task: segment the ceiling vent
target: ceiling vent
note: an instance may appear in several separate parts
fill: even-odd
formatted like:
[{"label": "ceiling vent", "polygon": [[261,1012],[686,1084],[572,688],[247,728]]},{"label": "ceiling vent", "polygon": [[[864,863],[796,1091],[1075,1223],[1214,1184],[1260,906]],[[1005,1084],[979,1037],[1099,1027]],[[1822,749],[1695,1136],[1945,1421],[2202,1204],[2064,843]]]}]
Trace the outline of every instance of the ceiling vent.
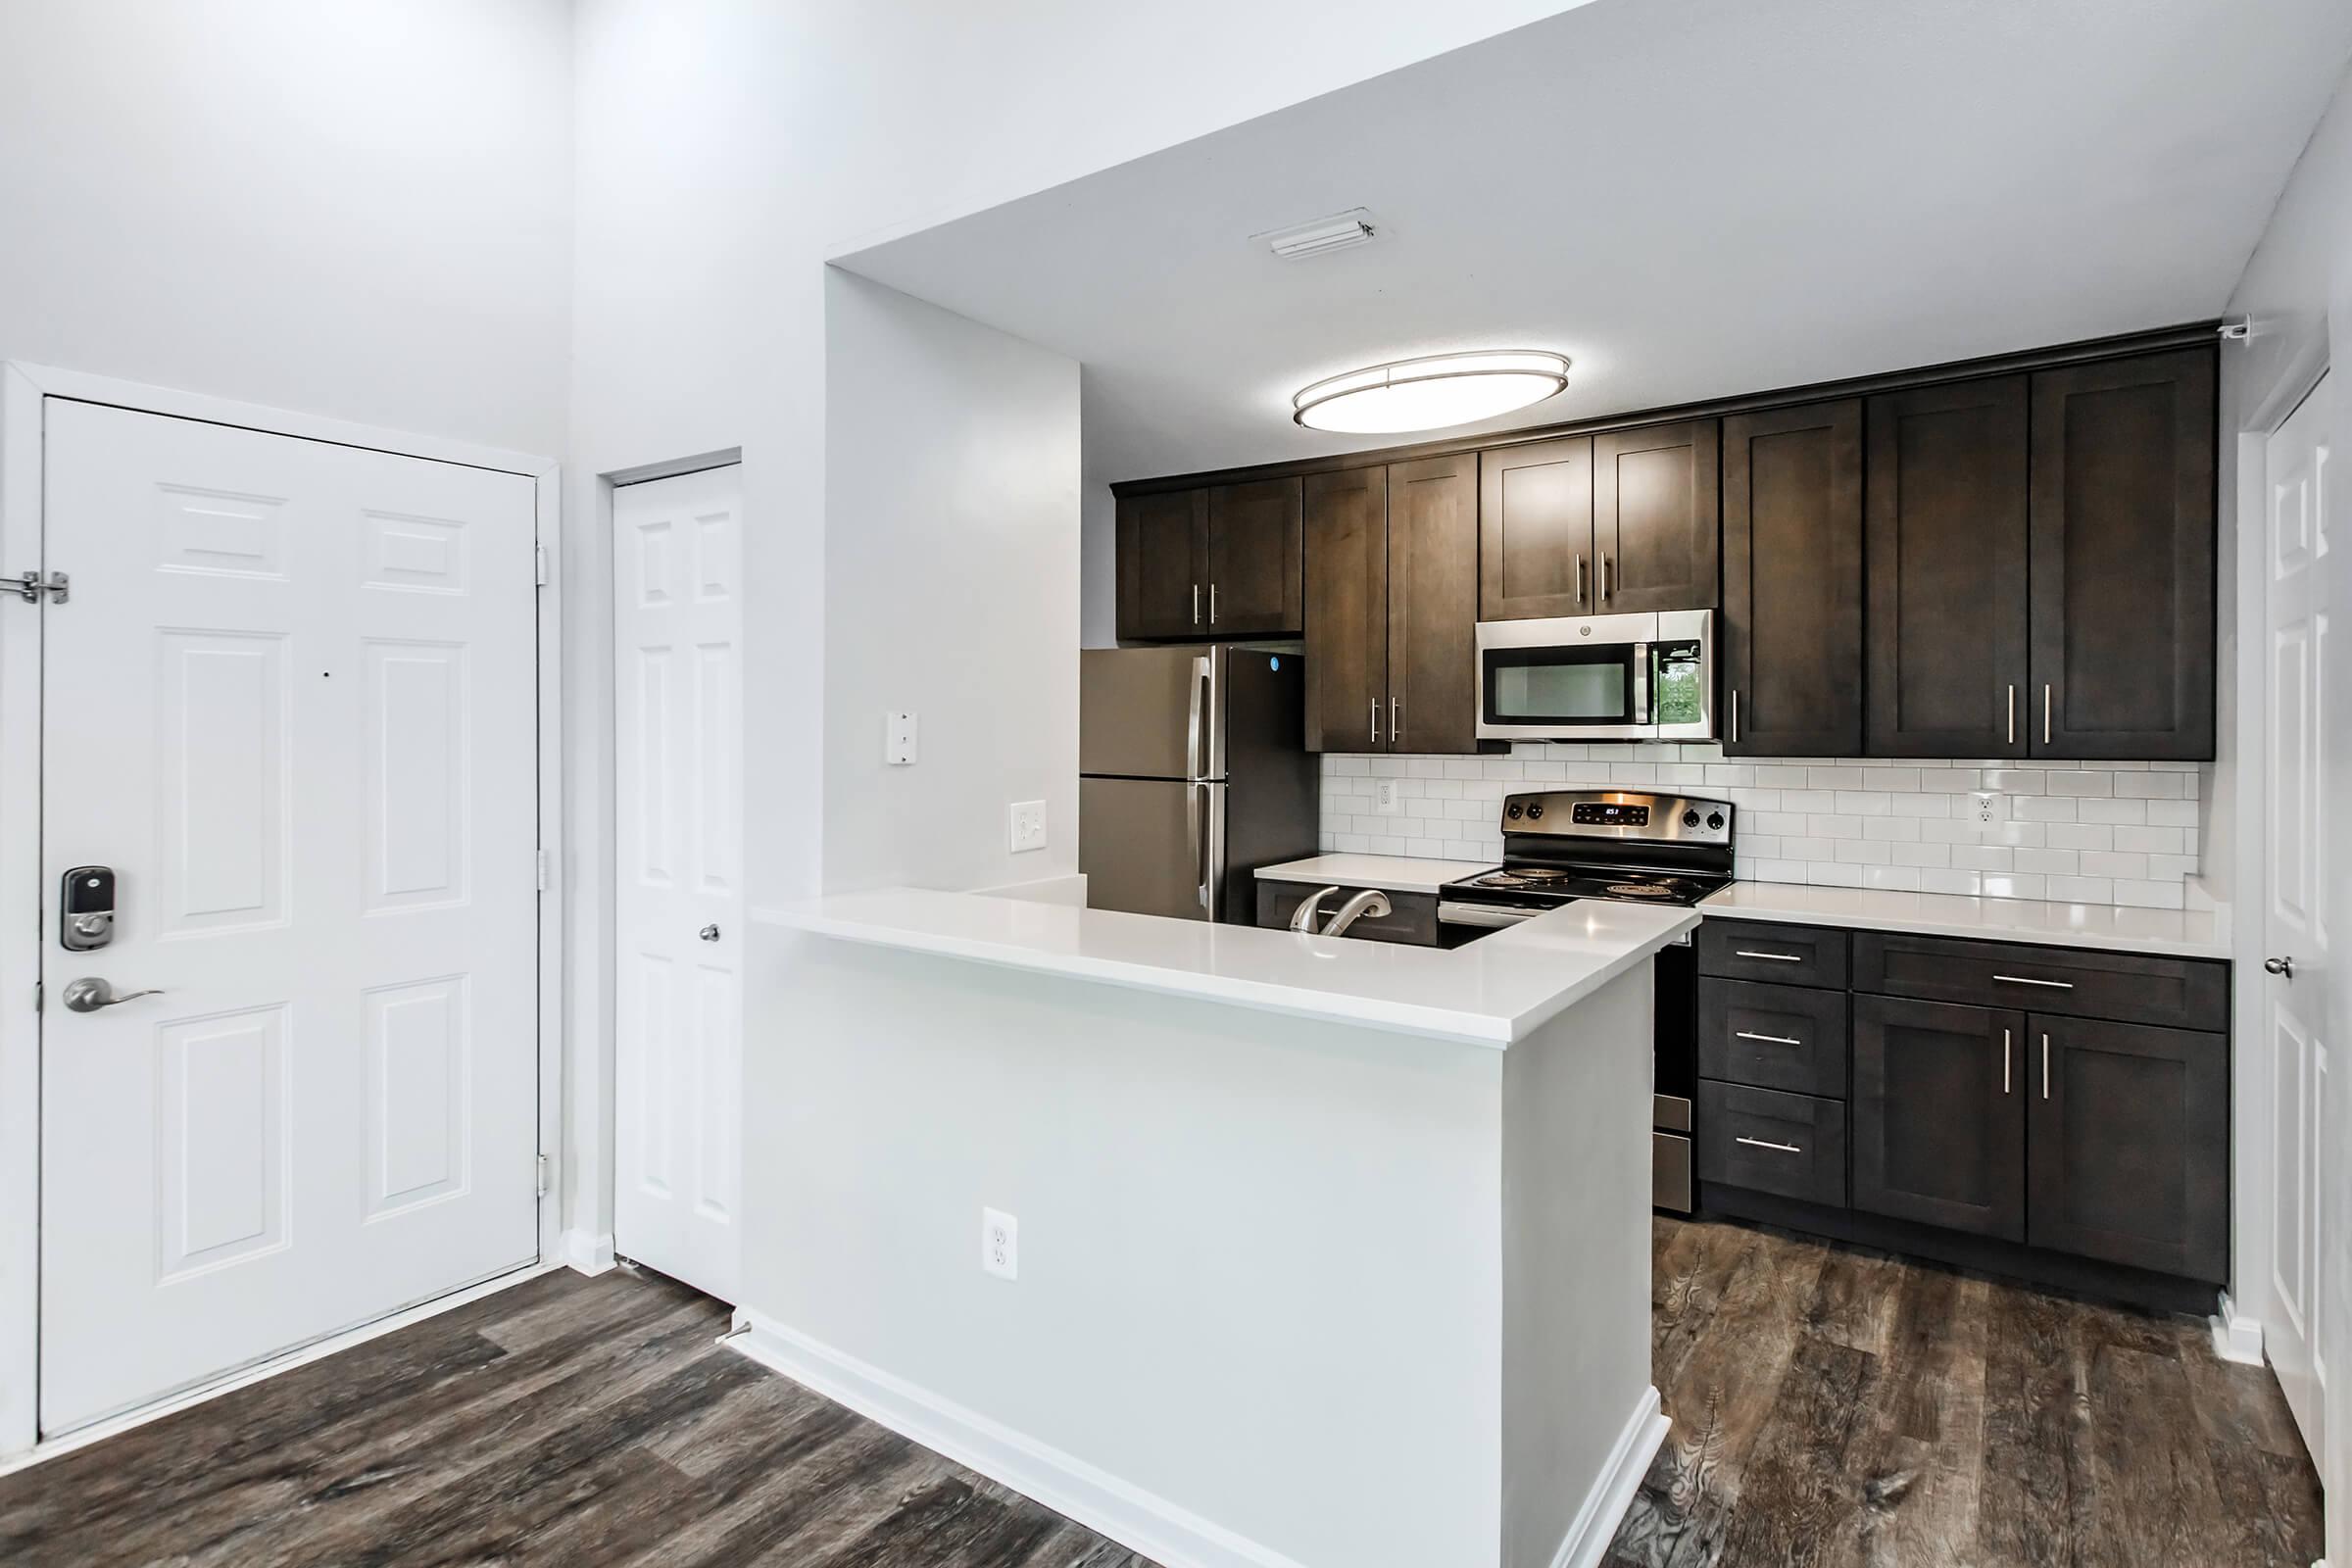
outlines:
[{"label": "ceiling vent", "polygon": [[1285,260],[1305,259],[1370,242],[1377,233],[1368,211],[1359,207],[1341,214],[1250,236],[1266,243],[1277,258]]}]

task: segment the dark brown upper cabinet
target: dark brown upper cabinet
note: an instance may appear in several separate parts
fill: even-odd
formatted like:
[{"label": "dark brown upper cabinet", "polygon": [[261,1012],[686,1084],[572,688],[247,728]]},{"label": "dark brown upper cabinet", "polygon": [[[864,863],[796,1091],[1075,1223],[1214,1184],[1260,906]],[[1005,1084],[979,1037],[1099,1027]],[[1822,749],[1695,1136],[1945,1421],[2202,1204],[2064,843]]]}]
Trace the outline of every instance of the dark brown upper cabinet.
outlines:
[{"label": "dark brown upper cabinet", "polygon": [[1209,495],[1204,488],[1118,498],[1116,506],[1117,553],[1117,635],[1123,639],[1168,638],[1206,634],[1205,587],[1209,559]]},{"label": "dark brown upper cabinet", "polygon": [[1297,476],[1211,488],[1208,511],[1207,631],[1216,636],[1296,634],[1302,628],[1301,482]]},{"label": "dark brown upper cabinet", "polygon": [[1308,475],[1304,481],[1305,745],[1308,751],[1357,753],[1376,751],[1391,729],[1385,717],[1388,681],[1388,467],[1376,466]]},{"label": "dark brown upper cabinet", "polygon": [[1306,744],[1309,751],[1460,753],[1477,752],[1475,660],[1469,628],[1477,613],[1477,457],[1466,455],[1309,475],[1304,486],[1305,548]]},{"label": "dark brown upper cabinet", "polygon": [[2216,351],[2197,348],[2038,371],[2032,385],[2030,741],[2034,756],[2070,759],[2194,760],[2215,755]]},{"label": "dark brown upper cabinet", "polygon": [[1121,497],[1117,503],[1117,634],[1122,640],[1298,634],[1303,625],[1301,480],[1293,476],[1229,485]]},{"label": "dark brown upper cabinet", "polygon": [[1720,536],[1719,426],[1716,420],[1702,420],[1605,433],[1594,438],[1592,451],[1594,585],[1599,613],[1642,612],[1715,608],[1719,602]]},{"label": "dark brown upper cabinet", "polygon": [[1855,755],[1862,745],[1862,405],[1847,399],[1729,416],[1723,420],[1724,656],[1725,710],[1722,734],[1727,755],[1835,757]]},{"label": "dark brown upper cabinet", "polygon": [[1719,425],[1712,419],[1650,426],[1491,451],[1480,455],[1480,619],[1503,619],[1714,608],[1719,601],[1720,524]]},{"label": "dark brown upper cabinet", "polygon": [[1923,387],[1870,398],[1865,415],[1868,481],[1866,502],[1868,756],[1987,758],[2026,755],[2032,698],[2029,673],[2027,523],[2028,378],[2011,376]]},{"label": "dark brown upper cabinet", "polygon": [[1479,457],[1479,593],[1474,620],[1589,615],[1599,613],[1592,575],[1593,515],[1592,438],[1579,437],[1484,452]]},{"label": "dark brown upper cabinet", "polygon": [[1466,454],[1389,466],[1388,624],[1389,722],[1385,731],[1389,750],[1418,753],[1469,753],[1478,750],[1476,658],[1470,629],[1478,614],[1479,583],[1478,459]]}]

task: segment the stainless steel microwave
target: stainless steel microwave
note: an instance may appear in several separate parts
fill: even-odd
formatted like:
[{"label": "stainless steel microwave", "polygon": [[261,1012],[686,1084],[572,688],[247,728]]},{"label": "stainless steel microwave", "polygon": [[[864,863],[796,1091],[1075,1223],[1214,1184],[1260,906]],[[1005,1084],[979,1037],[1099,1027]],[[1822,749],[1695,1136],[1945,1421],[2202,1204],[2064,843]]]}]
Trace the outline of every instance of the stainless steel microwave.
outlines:
[{"label": "stainless steel microwave", "polygon": [[1630,739],[1710,739],[1716,734],[1712,705],[1714,611],[1484,621],[1475,626],[1479,681],[1478,738],[1523,740]]}]

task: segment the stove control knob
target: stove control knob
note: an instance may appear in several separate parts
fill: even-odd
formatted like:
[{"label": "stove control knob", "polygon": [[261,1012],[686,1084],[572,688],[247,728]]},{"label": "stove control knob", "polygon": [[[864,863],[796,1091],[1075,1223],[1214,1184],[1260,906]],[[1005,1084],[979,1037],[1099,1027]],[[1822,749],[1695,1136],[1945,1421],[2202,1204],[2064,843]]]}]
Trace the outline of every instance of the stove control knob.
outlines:
[{"label": "stove control knob", "polygon": [[1698,828],[1701,819],[1698,813],[1693,809],[1687,809],[1682,817],[1682,826],[1690,829]]},{"label": "stove control knob", "polygon": [[1515,820],[1521,817],[1524,808],[1518,802],[1511,802],[1506,808],[1506,817]]},{"label": "stove control knob", "polygon": [[1706,820],[1707,825],[1710,829],[1720,831],[1725,825],[1725,819],[1720,810],[1709,814]]},{"label": "stove control knob", "polygon": [[1527,816],[1531,820],[1539,819],[1543,816],[1544,808],[1539,801],[1528,805],[1526,811]]}]

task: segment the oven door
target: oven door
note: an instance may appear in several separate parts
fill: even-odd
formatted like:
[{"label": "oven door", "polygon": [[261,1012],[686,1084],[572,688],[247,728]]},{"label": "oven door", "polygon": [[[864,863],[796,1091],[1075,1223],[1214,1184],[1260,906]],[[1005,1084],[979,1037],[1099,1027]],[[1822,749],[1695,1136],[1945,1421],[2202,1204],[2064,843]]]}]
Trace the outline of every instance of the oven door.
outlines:
[{"label": "oven door", "polygon": [[1658,616],[1633,615],[1481,622],[1476,626],[1480,709],[1476,734],[1482,739],[1656,738],[1657,728],[1650,712],[1651,652]]}]

